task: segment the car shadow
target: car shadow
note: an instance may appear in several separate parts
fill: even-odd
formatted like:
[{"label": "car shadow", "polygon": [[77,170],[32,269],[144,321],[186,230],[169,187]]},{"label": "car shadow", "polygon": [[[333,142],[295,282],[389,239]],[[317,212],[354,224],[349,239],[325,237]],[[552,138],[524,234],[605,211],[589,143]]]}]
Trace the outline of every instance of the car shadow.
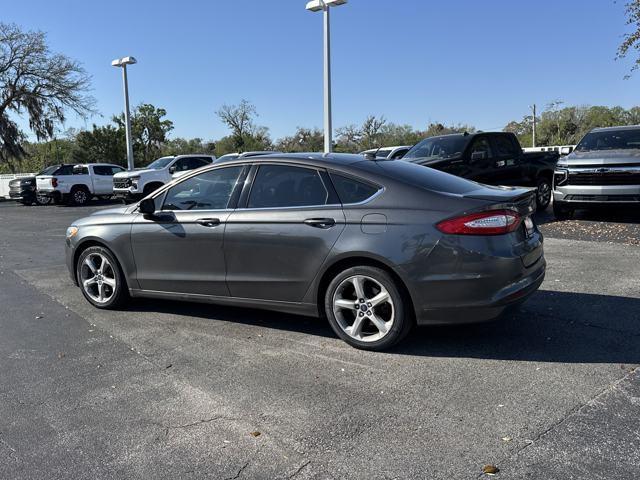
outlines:
[{"label": "car shadow", "polygon": [[[414,356],[470,358],[538,362],[584,363],[616,363],[629,365],[640,363],[640,299],[636,298],[566,292],[556,292],[541,290],[517,310],[496,321],[479,324],[444,326],[423,326],[413,330],[407,339],[387,353]],[[131,306],[133,310],[187,315],[205,320],[219,320],[283,331],[288,331],[323,337],[336,337],[326,320],[251,309],[179,302],[139,299]]]}]

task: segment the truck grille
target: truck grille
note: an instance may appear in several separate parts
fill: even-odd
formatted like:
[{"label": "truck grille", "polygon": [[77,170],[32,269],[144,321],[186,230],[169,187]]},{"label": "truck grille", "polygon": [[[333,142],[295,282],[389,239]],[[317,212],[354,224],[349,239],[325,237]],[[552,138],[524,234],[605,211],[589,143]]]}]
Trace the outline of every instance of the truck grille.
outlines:
[{"label": "truck grille", "polygon": [[113,180],[114,188],[128,188],[131,184],[131,183],[130,179],[118,179],[114,178]]},{"label": "truck grille", "polygon": [[570,172],[567,184],[573,185],[594,185],[598,186],[611,185],[640,185],[640,172],[627,173],[623,172],[584,173],[578,173]]},{"label": "truck grille", "polygon": [[22,189],[19,183],[15,183],[17,184],[11,184],[9,189],[10,193],[20,193]]}]

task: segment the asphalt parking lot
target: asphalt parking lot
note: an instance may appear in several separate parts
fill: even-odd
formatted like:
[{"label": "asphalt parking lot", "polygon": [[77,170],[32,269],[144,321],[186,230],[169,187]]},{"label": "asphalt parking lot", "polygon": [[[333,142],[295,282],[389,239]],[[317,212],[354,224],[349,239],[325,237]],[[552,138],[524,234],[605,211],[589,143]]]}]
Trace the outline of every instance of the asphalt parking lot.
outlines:
[{"label": "asphalt parking lot", "polygon": [[324,321],[283,314],[163,301],[135,301],[127,311],[105,312],[92,308],[72,285],[63,262],[64,229],[75,219],[104,207],[26,207],[0,201],[0,479],[45,478],[379,479],[481,479],[484,464],[497,465],[499,479],[631,479],[640,477],[640,259],[640,215],[636,212],[580,214],[576,220],[556,223],[548,212],[539,215],[549,269],[543,287],[520,311],[497,323],[461,327],[420,328],[404,343],[388,353],[359,352],[337,339]]}]

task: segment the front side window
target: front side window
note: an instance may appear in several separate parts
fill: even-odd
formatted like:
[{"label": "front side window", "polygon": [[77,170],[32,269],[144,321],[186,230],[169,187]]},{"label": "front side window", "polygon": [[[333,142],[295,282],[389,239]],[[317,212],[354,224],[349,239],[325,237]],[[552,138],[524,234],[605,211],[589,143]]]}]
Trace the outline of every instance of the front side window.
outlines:
[{"label": "front side window", "polygon": [[316,169],[292,166],[278,165],[261,165],[252,186],[248,204],[248,208],[266,208],[312,206],[327,205],[328,193],[319,173]]},{"label": "front side window", "polygon": [[168,190],[165,199],[162,210],[214,210],[227,208],[234,188],[242,170],[242,166],[233,166],[235,167],[222,168],[205,172],[181,182]]},{"label": "front side window", "polygon": [[379,187],[335,173],[330,173],[330,177],[342,204],[351,204],[364,202],[380,190]]},{"label": "front side window", "polygon": [[147,166],[146,168],[151,169],[157,170],[158,169],[162,169],[168,166],[171,161],[173,161],[174,157],[170,156],[166,157],[162,157],[156,160]]},{"label": "front side window", "polygon": [[470,137],[467,135],[461,135],[456,134],[437,137],[430,137],[420,142],[410,149],[402,159],[405,160],[419,163],[421,160],[439,158],[440,159],[448,159],[460,157],[468,143]]}]

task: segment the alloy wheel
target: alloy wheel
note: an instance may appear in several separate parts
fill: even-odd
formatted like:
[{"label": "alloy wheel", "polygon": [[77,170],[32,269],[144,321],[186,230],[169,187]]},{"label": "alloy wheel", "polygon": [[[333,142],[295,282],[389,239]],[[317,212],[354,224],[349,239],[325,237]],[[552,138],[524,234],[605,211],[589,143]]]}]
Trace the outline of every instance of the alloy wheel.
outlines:
[{"label": "alloy wheel", "polygon": [[87,200],[87,193],[83,190],[80,189],[75,191],[73,195],[73,199],[76,204],[83,205]]},{"label": "alloy wheel", "polygon": [[538,204],[546,207],[550,203],[552,191],[551,193],[551,187],[549,183],[544,181],[538,185],[537,194]]},{"label": "alloy wheel", "polygon": [[378,281],[371,277],[363,275],[354,275],[343,280],[336,289],[333,298],[333,312],[340,327],[347,335],[361,342],[375,342],[385,337],[389,332],[394,324],[395,316],[394,304],[391,296],[387,289]]},{"label": "alloy wheel", "polygon": [[80,273],[80,282],[83,289],[88,296],[96,302],[102,304],[109,302],[115,294],[117,283],[115,272],[107,257],[99,253],[90,253],[84,260],[81,266]]}]

